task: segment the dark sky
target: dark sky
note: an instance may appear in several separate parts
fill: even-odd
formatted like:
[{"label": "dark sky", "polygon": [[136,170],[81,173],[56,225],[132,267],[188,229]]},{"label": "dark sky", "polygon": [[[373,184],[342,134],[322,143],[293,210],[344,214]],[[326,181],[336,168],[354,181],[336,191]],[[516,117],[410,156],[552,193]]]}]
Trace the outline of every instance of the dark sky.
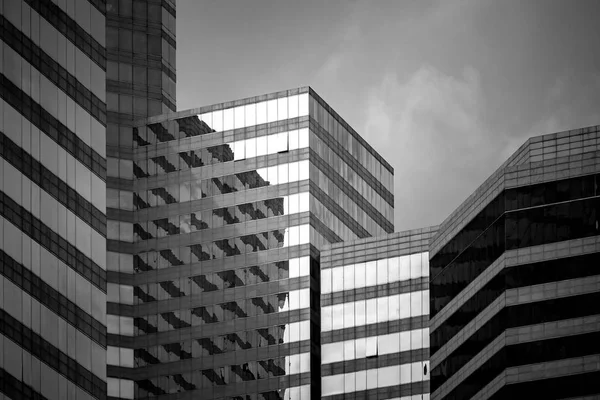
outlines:
[{"label": "dark sky", "polygon": [[177,44],[178,106],[180,110],[307,85],[311,86],[395,167],[395,225],[397,231],[438,224],[530,136],[600,124],[600,0],[455,0],[375,0],[357,1],[323,0],[177,0]]}]

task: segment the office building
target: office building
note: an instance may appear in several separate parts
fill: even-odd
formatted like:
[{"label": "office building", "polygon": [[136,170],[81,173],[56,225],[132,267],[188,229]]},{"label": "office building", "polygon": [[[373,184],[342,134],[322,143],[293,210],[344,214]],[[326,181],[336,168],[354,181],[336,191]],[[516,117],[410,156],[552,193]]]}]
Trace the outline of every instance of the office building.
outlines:
[{"label": "office building", "polygon": [[[154,115],[175,111],[175,41],[175,0],[106,0],[106,100],[107,122],[106,145],[107,167],[107,221],[109,236],[107,255],[108,270],[133,271],[133,255],[131,251],[133,236],[131,220],[134,192],[133,153],[133,131],[134,121]],[[113,305],[108,306],[108,365],[133,366],[133,350],[121,347],[121,337],[132,335],[134,325],[130,319],[118,317]],[[120,275],[109,272],[107,276],[109,301],[129,305],[133,303],[133,291],[131,286],[121,284]],[[108,396],[133,399],[133,382],[108,374]]]},{"label": "office building", "polygon": [[[302,399],[320,397],[319,250],[327,244],[393,232],[393,169],[312,90],[307,87],[150,118],[134,130],[133,173],[134,211],[118,210],[122,217],[119,230],[108,230],[109,251],[118,240],[120,248],[133,256],[133,267],[109,263],[108,313],[116,318],[108,323],[109,359],[119,361],[108,368],[108,375],[123,382],[134,382],[134,398],[174,395],[181,398],[252,399]],[[129,304],[123,301],[123,293],[133,293]],[[116,355],[133,352],[133,358],[120,358]]]},{"label": "office building", "polygon": [[599,394],[600,364],[599,346],[600,328],[600,187],[599,126],[531,138],[523,145],[454,212],[442,223],[430,246],[431,336],[431,399],[594,398]]},{"label": "office building", "polygon": [[382,399],[429,400],[429,269],[428,244],[437,227],[430,228],[390,234],[377,238],[362,239],[333,244],[321,251],[321,359],[322,399],[330,400],[345,399]]},{"label": "office building", "polygon": [[106,178],[105,5],[103,1],[2,0],[0,4],[0,333],[0,397],[12,399],[106,399]]}]

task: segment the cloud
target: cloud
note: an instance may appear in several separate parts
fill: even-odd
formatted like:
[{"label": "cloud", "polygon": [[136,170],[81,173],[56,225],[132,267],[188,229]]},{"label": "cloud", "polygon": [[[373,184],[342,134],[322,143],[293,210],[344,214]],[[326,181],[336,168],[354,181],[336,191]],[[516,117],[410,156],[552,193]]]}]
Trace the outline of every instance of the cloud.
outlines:
[{"label": "cloud", "polygon": [[510,137],[487,126],[485,122],[485,99],[478,71],[470,67],[464,68],[461,75],[456,77],[445,74],[430,66],[423,66],[403,81],[394,73],[388,73],[377,86],[371,89],[366,101],[365,127],[362,131],[368,142],[372,143],[395,168],[395,197],[396,231],[439,223],[456,207],[524,141],[519,137]]}]

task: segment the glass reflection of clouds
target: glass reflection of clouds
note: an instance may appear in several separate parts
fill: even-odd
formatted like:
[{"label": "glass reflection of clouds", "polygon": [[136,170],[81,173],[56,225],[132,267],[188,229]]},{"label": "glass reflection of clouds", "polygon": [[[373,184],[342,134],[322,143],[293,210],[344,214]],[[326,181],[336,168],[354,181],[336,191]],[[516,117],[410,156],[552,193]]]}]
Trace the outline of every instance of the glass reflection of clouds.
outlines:
[{"label": "glass reflection of clouds", "polygon": [[429,290],[420,291],[351,302],[322,307],[321,312],[321,328],[322,332],[333,330],[342,329],[420,316],[429,314]]},{"label": "glass reflection of clouds", "polygon": [[429,329],[425,328],[382,335],[323,344],[321,349],[322,359],[322,364],[332,363],[396,353],[407,351],[420,349],[429,347]]},{"label": "glass reflection of clouds", "polygon": [[233,150],[233,161],[238,161],[255,157],[273,154],[305,148],[309,147],[309,131],[307,127],[302,129],[289,131],[265,136],[261,136],[232,142],[225,144]]},{"label": "glass reflection of clouds", "polygon": [[198,118],[210,127],[217,132],[274,122],[308,115],[309,111],[309,96],[307,92],[303,94],[290,96],[236,107],[199,114]]},{"label": "glass reflection of clouds", "polygon": [[[133,163],[133,171],[136,178],[144,178],[204,167],[224,163],[243,160],[261,156],[283,153],[309,147],[309,131],[307,127],[302,129],[282,132],[265,136],[261,136],[208,147],[194,148],[180,152],[166,153],[162,151],[149,157],[144,153]],[[120,172],[109,171],[114,175]],[[178,151],[182,149],[174,149]]]},{"label": "glass reflection of clouds", "polygon": [[284,395],[283,400],[310,400],[310,385],[305,385],[283,389],[285,391]]},{"label": "glass reflection of clouds", "polygon": [[429,275],[429,261],[428,252],[424,252],[402,256],[398,257],[348,265],[327,269],[321,270],[321,290],[322,294],[367,287],[384,284],[407,280],[428,277]]},{"label": "glass reflection of clouds", "polygon": [[309,179],[309,160],[302,160],[302,161],[276,165],[258,169],[256,170],[257,174],[263,178],[267,183],[269,185],[284,184]]}]

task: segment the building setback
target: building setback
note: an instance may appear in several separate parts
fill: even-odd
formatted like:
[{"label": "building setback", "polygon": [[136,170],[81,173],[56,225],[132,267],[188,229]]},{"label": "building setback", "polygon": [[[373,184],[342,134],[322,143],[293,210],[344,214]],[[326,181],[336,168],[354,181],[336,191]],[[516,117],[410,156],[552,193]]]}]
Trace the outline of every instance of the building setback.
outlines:
[{"label": "building setback", "polygon": [[106,399],[106,179],[105,4],[100,1],[0,0],[0,397],[14,399]]},{"label": "building setback", "polygon": [[600,225],[600,188],[599,127],[595,126],[531,138],[489,178],[452,214],[442,223],[430,246],[431,336],[431,381],[432,399],[578,398],[599,393],[600,361],[598,344],[600,337]]},{"label": "building setback", "polygon": [[416,400],[429,399],[429,269],[428,242],[438,228],[432,227],[422,229],[334,244],[321,251],[321,359],[322,399],[330,400],[347,399],[391,399]]},{"label": "building setback", "polygon": [[[108,312],[132,325],[131,337],[120,336],[119,348],[134,350],[133,365],[109,365],[108,375],[134,383],[134,397],[143,398],[177,393],[180,398],[255,399],[295,399],[320,397],[319,360],[320,323],[319,302],[319,250],[327,244],[393,232],[393,169],[310,88],[305,87],[148,119],[134,130],[134,211],[129,213],[127,225],[134,238],[127,250],[133,255],[133,271],[114,272],[120,283],[118,293],[133,292],[132,305],[108,301]],[[109,229],[109,245],[116,234]]]}]

